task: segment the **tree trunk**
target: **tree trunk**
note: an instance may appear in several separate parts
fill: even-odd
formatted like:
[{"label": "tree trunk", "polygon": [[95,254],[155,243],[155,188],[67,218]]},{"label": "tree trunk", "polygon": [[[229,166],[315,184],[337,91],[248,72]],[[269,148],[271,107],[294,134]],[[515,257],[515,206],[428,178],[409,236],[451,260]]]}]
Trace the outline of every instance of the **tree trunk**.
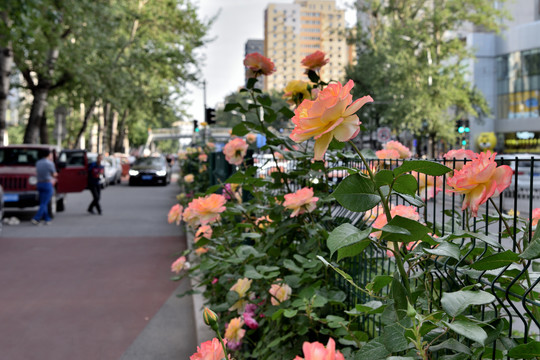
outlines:
[{"label": "tree trunk", "polygon": [[77,148],[80,141],[87,128],[89,120],[93,113],[96,105],[96,101],[94,100],[93,100],[85,113],[81,127],[72,145],[72,148]]},{"label": "tree trunk", "polygon": [[124,145],[124,138],[126,134],[126,125],[125,127],[127,117],[129,112],[127,108],[123,113],[119,123],[118,126],[118,132],[115,143],[114,148],[114,152],[125,152]]},{"label": "tree trunk", "polygon": [[37,144],[39,139],[40,124],[46,107],[47,103],[48,88],[37,87],[32,91],[33,95],[33,100],[32,104],[29,118],[27,126],[25,131],[23,143],[27,144]]},{"label": "tree trunk", "polygon": [[13,57],[11,43],[12,42],[8,41],[6,47],[0,48],[0,145],[4,145],[5,132],[7,127],[7,114],[8,104],[7,97],[9,92],[10,86],[10,76],[13,63]]},{"label": "tree trunk", "polygon": [[43,144],[49,144],[49,135],[48,131],[47,122],[46,112],[44,111],[39,125],[39,129],[40,143]]},{"label": "tree trunk", "polygon": [[[13,65],[13,58],[12,43],[10,40],[3,38],[6,36],[0,33],[0,145],[4,145],[5,134],[7,126],[7,111],[8,105],[7,98],[10,87],[10,77]],[[10,27],[11,23],[6,12],[0,12],[0,18],[6,27]]]},{"label": "tree trunk", "polygon": [[117,111],[113,109],[111,118],[109,124],[109,138],[108,147],[110,154],[114,153],[114,149],[116,142],[118,127],[118,119],[119,115]]}]

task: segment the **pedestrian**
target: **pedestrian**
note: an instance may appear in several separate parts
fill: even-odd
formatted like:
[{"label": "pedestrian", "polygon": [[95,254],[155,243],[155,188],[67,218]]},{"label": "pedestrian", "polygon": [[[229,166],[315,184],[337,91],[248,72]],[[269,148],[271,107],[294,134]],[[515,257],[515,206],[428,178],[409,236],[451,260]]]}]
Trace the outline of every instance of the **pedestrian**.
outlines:
[{"label": "pedestrian", "polygon": [[51,223],[51,218],[48,210],[49,202],[51,201],[54,191],[54,184],[57,177],[57,172],[53,161],[53,155],[49,149],[40,151],[40,160],[36,161],[37,182],[37,188],[39,195],[39,209],[36,215],[31,220],[32,224],[39,225],[41,220],[44,220],[45,224],[47,225]]},{"label": "pedestrian", "polygon": [[89,206],[87,211],[92,214],[95,214],[93,209],[95,208],[100,216],[102,214],[102,210],[99,201],[100,201],[101,185],[101,178],[104,172],[104,168],[102,164],[101,166],[102,155],[99,154],[96,159],[96,161],[90,164],[88,173],[89,175],[88,183],[88,187],[91,192],[93,199]]}]

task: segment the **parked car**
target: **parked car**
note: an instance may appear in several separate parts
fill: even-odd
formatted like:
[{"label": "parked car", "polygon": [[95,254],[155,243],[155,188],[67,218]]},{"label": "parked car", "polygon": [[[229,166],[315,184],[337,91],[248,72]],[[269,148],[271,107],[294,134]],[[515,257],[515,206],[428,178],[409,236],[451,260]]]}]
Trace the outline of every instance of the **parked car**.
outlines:
[{"label": "parked car", "polygon": [[39,194],[36,187],[37,181],[35,163],[40,158],[43,151],[47,149],[52,152],[54,161],[58,172],[58,177],[55,187],[55,191],[49,206],[49,214],[54,215],[58,211],[64,211],[64,199],[67,193],[83,191],[87,186],[87,168],[88,162],[85,150],[61,150],[54,146],[22,144],[23,145],[13,145],[0,147],[0,184],[4,191],[3,199],[5,207],[23,208],[39,206]]},{"label": "parked car", "polygon": [[111,185],[118,184],[121,182],[122,173],[122,169],[119,158],[109,156],[103,158],[102,164],[104,165],[105,180],[107,185]]},{"label": "parked car", "polygon": [[529,191],[531,188],[531,179],[532,181],[532,189],[540,189],[540,155],[536,154],[525,154],[522,153],[518,154],[501,154],[496,156],[497,161],[502,159],[502,164],[509,165],[514,172],[509,190],[515,190],[515,181],[516,179],[515,174],[517,171],[517,184],[518,190],[524,190]]},{"label": "parked car", "polygon": [[122,173],[121,172],[122,177],[126,177],[129,175],[130,163],[129,156],[126,155],[121,153],[115,153],[114,156],[115,157],[119,159],[121,165]]},{"label": "parked car", "polygon": [[143,157],[136,159],[134,163],[131,166],[129,172],[129,184],[130,186],[138,184],[161,184],[165,186],[170,183],[170,169],[164,157],[154,157]]}]

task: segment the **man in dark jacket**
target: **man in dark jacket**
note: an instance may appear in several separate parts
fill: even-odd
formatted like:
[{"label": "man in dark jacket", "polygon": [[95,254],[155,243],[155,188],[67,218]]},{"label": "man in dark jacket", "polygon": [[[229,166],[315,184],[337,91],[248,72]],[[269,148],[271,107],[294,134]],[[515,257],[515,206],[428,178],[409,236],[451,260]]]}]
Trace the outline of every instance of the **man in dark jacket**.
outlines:
[{"label": "man in dark jacket", "polygon": [[103,213],[99,201],[100,201],[101,185],[101,176],[104,172],[104,167],[101,165],[102,155],[98,155],[96,161],[89,164],[89,172],[88,187],[92,194],[93,200],[90,204],[87,211],[92,214],[95,214],[93,209],[95,208],[100,216]]}]

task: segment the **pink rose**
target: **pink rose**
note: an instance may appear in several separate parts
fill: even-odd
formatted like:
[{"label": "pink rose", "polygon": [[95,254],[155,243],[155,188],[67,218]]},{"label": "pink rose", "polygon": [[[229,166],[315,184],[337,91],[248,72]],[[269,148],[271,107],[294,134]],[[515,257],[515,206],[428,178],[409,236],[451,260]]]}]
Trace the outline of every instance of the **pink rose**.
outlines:
[{"label": "pink rose", "polygon": [[462,169],[458,171],[454,171],[454,175],[447,179],[447,184],[450,188],[449,191],[465,195],[462,206],[462,210],[470,208],[472,216],[476,217],[480,205],[484,204],[491,196],[497,196],[510,185],[513,172],[509,166],[505,165],[497,167],[495,160],[496,153],[488,152],[478,154],[476,158],[464,165]]},{"label": "pink rose", "polygon": [[184,269],[189,269],[190,265],[185,256],[180,256],[176,261],[172,263],[171,267],[171,271],[177,274],[178,274]]},{"label": "pink rose", "polygon": [[307,56],[301,61],[302,65],[308,69],[309,70],[317,70],[328,63],[330,59],[325,59],[326,54],[323,52],[319,50],[317,50],[317,51]]},{"label": "pink rose", "polygon": [[418,191],[419,195],[424,201],[432,198],[438,193],[442,190],[442,186],[443,180],[442,176],[434,177],[436,176],[426,176],[428,175],[418,173],[413,171],[411,175],[415,176],[418,182]]},{"label": "pink rose", "polygon": [[244,64],[248,69],[248,77],[256,77],[260,75],[270,75],[276,71],[274,63],[269,59],[258,53],[251,53],[246,56],[244,60]]},{"label": "pink rose", "polygon": [[240,165],[247,153],[248,145],[242,138],[234,138],[227,143],[223,148],[223,152],[225,155],[227,162],[233,165]]},{"label": "pink rose", "polygon": [[313,188],[303,188],[293,193],[284,195],[285,200],[283,206],[288,209],[293,210],[290,217],[295,217],[306,212],[312,212],[316,207],[316,203],[319,198],[314,196]]},{"label": "pink rose", "polygon": [[295,111],[295,116],[291,119],[295,126],[289,138],[298,143],[305,141],[311,138],[315,138],[315,160],[322,160],[325,153],[332,139],[335,138],[339,141],[344,142],[356,137],[360,130],[360,122],[358,116],[354,114],[367,102],[371,102],[374,100],[369,96],[365,96],[353,102],[350,92],[354,85],[351,79],[344,87],[341,83],[332,83],[319,93],[318,97],[314,101],[306,99],[301,103]]},{"label": "pink rose", "polygon": [[540,208],[535,208],[532,213],[532,219],[531,217],[532,222],[532,226],[537,226],[537,224],[540,219]]},{"label": "pink rose", "polygon": [[451,150],[442,156],[447,162],[451,162],[446,166],[452,167],[453,163],[453,159],[456,159],[455,164],[455,170],[461,170],[465,164],[465,159],[468,162],[476,158],[477,154],[470,150],[460,149]]},{"label": "pink rose", "polygon": [[322,343],[316,342],[310,343],[305,341],[302,348],[304,354],[304,358],[298,356],[293,360],[345,360],[343,354],[335,349],[335,341],[331,338],[329,338],[326,348]]},{"label": "pink rose", "polygon": [[244,311],[243,317],[245,325],[249,327],[251,329],[257,329],[259,326],[258,322],[255,320],[253,316],[255,314],[246,311],[245,313]]},{"label": "pink rose", "polygon": [[388,141],[383,147],[387,150],[394,150],[398,152],[400,160],[401,159],[407,159],[411,157],[412,155],[410,149],[405,146],[398,141],[392,140],[393,141]]},{"label": "pink rose", "polygon": [[[270,289],[269,292],[272,296],[271,299],[271,304],[275,306],[279,305],[280,303],[285,301],[289,299],[292,292],[292,290],[289,285],[285,284],[272,284]],[[281,279],[276,279],[279,280]]]}]

